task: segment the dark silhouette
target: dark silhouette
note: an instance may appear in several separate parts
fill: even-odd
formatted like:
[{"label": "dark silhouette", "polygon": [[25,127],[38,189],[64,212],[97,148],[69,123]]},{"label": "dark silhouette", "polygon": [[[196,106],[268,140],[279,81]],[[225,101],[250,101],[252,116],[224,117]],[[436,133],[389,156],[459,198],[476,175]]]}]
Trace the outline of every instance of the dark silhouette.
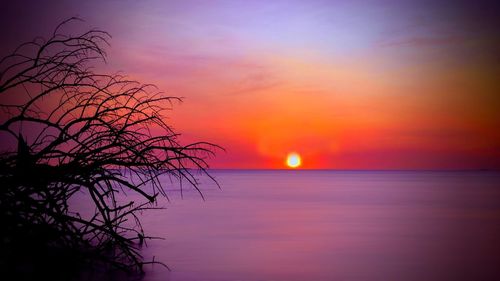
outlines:
[{"label": "dark silhouette", "polygon": [[[182,145],[177,140],[178,135],[165,121],[165,113],[178,98],[162,94],[152,85],[139,83],[119,74],[108,75],[94,72],[94,63],[107,57],[102,46],[108,45],[109,33],[93,29],[78,35],[66,35],[61,32],[65,25],[76,20],[72,18],[59,25],[48,40],[38,38],[22,45],[11,54],[0,60],[0,130],[1,144],[0,167],[0,200],[1,244],[0,263],[2,274],[20,274],[17,279],[42,273],[53,274],[50,265],[63,272],[88,264],[141,272],[143,264],[159,261],[143,261],[138,248],[150,237],[144,234],[137,212],[155,208],[158,195],[167,196],[160,176],[165,175],[187,182],[199,192],[197,180],[193,173],[197,171],[208,175],[206,160],[218,146],[204,142]],[[79,191],[85,192],[95,211],[90,217],[72,211],[69,201]],[[123,201],[116,197],[125,191],[136,192],[146,199],[144,203]]]}]

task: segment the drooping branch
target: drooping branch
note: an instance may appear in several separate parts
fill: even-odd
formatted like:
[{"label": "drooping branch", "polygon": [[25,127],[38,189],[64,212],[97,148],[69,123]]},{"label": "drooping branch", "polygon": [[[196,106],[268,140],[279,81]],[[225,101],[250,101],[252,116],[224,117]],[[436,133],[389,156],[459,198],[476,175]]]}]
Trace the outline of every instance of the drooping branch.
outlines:
[{"label": "drooping branch", "polygon": [[[91,248],[101,253],[111,245],[115,253],[109,257],[103,254],[99,257],[120,268],[134,267],[140,270],[143,262],[134,241],[147,238],[137,216],[138,211],[154,208],[158,195],[167,196],[161,176],[166,175],[186,181],[201,194],[193,171],[198,170],[212,178],[207,172],[208,165],[207,161],[219,147],[211,143],[201,142],[184,145],[178,141],[178,135],[166,121],[166,113],[179,98],[159,93],[154,85],[142,84],[119,74],[104,74],[94,72],[94,64],[99,61],[105,61],[106,53],[103,47],[108,45],[109,34],[100,30],[90,30],[77,35],[66,35],[61,33],[61,28],[77,19],[71,19],[62,23],[47,40],[39,39],[22,45],[12,54],[0,60],[0,108],[4,109],[0,117],[0,135],[19,145],[3,150],[0,160],[0,184],[2,188],[0,196],[0,210],[3,221],[11,222],[12,232],[4,235],[15,235],[16,231],[33,224],[44,224],[59,232],[61,239],[54,242],[77,248]],[[85,191],[96,212],[87,219],[69,210],[68,201],[77,191]],[[121,190],[128,190],[138,194],[148,201],[144,204],[123,202],[116,199]],[[136,225],[131,227],[126,223],[131,217]]]}]

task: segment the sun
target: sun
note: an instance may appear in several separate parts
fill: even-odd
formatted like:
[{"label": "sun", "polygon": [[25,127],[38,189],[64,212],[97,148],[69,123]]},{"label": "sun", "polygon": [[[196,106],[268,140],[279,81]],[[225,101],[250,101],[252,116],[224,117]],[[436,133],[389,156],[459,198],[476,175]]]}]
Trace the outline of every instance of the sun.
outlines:
[{"label": "sun", "polygon": [[286,165],[291,168],[295,168],[299,167],[302,163],[301,157],[298,153],[292,152],[287,155],[286,161]]}]

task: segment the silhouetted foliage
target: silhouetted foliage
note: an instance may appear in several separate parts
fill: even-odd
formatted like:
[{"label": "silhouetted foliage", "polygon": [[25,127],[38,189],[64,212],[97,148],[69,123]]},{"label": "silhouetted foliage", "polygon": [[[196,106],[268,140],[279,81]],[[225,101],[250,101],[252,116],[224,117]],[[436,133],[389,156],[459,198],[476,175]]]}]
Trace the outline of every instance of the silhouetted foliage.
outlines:
[{"label": "silhouetted foliage", "polygon": [[[0,158],[0,212],[2,248],[1,259],[2,267],[16,267],[15,253],[25,247],[30,247],[29,251],[42,247],[39,252],[64,253],[58,256],[111,265],[118,268],[142,272],[143,261],[139,252],[139,245],[149,238],[143,231],[138,215],[141,211],[155,208],[158,195],[167,196],[160,176],[167,175],[186,182],[199,191],[194,171],[208,174],[206,160],[217,146],[203,142],[182,145],[177,141],[178,135],[165,121],[165,113],[178,98],[165,95],[157,90],[154,85],[142,84],[119,74],[112,75],[96,73],[94,69],[96,61],[105,60],[106,54],[103,48],[110,37],[106,32],[94,29],[78,35],[62,34],[64,26],[77,19],[71,19],[59,25],[49,39],[38,38],[22,45],[12,54],[0,60],[0,132],[2,147]],[[82,190],[95,208],[92,216],[84,216],[72,210],[69,201]],[[133,191],[146,199],[144,203],[117,199],[125,191]]]}]

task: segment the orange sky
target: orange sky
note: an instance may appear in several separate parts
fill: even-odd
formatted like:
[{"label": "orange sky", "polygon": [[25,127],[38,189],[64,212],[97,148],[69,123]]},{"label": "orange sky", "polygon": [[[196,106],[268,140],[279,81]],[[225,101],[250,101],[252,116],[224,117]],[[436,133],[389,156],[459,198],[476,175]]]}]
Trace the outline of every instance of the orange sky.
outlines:
[{"label": "orange sky", "polygon": [[[121,70],[142,81],[154,83],[169,94],[184,97],[185,101],[173,109],[171,123],[182,133],[185,141],[206,140],[219,144],[227,149],[211,161],[213,168],[285,168],[284,159],[291,150],[302,154],[303,168],[372,169],[459,169],[500,168],[500,57],[499,38],[496,24],[499,17],[487,7],[476,8],[465,2],[423,2],[416,4],[410,1],[274,1],[210,1],[186,1],[127,1],[119,5],[112,1],[101,4],[95,1],[66,4],[54,10],[30,1],[34,14],[13,4],[6,7],[19,17],[3,20],[22,25],[25,31],[7,40],[28,39],[47,32],[60,20],[76,14],[86,19],[88,24],[110,31],[113,36],[107,70]],[[40,26],[29,26],[21,20],[29,17],[45,24]]]}]

